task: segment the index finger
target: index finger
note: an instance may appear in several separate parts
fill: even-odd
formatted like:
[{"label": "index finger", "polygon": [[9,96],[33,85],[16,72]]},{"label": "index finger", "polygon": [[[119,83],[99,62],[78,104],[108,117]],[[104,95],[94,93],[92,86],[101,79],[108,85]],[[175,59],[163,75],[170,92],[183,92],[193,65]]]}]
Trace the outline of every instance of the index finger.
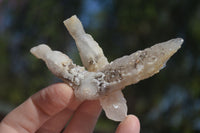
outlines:
[{"label": "index finger", "polygon": [[[72,88],[63,83],[59,83],[50,86],[40,91],[29,98],[23,103],[7,115],[2,121],[0,125],[0,132],[19,133],[31,133],[37,131],[42,124],[47,121],[51,117],[65,108],[71,103],[76,100],[75,96],[74,96]],[[70,106],[71,109],[74,106]]]}]

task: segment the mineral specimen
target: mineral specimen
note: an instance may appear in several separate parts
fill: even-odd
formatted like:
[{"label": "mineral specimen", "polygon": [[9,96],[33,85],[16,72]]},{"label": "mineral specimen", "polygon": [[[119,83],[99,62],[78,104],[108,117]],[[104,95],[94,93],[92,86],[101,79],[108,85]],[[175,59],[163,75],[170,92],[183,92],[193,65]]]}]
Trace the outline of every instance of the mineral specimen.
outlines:
[{"label": "mineral specimen", "polygon": [[92,37],[90,34],[86,34],[81,23],[75,15],[63,22],[74,39],[78,48],[84,67],[79,66],[73,63],[71,59],[66,55],[58,51],[52,51],[46,44],[42,44],[31,49],[31,53],[40,59],[44,60],[46,64],[50,71],[69,85],[74,89],[74,93],[77,98],[81,100],[90,100],[99,99],[102,106],[105,112],[107,117],[115,121],[122,121],[126,117],[127,113],[127,108],[126,101],[121,91],[125,86],[136,83],[153,75],[159,72],[165,65],[167,61],[181,46],[183,39],[179,38],[174,39],[161,43],[155,45],[149,48],[147,48],[141,51],[138,51],[128,56],[125,56],[115,60],[113,62],[109,63],[104,55],[102,50],[96,41]]}]

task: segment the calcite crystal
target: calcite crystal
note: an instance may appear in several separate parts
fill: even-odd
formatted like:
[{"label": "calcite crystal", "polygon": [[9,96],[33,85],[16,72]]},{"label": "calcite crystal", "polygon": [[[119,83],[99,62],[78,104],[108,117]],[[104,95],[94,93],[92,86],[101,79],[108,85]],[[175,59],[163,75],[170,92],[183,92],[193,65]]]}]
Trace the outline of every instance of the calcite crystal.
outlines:
[{"label": "calcite crystal", "polygon": [[73,63],[71,59],[66,55],[58,51],[54,51],[46,45],[42,44],[31,49],[31,53],[40,59],[44,60],[47,66],[51,72],[73,88],[75,96],[82,101],[86,100],[90,100],[99,99],[102,106],[105,112],[107,117],[115,121],[122,121],[127,115],[127,108],[126,101],[121,90],[127,85],[134,84],[155,74],[159,72],[165,65],[167,61],[181,46],[183,39],[179,38],[174,39],[161,43],[155,45],[149,48],[143,49],[145,50],[140,50],[130,55],[119,58],[109,63],[106,57],[104,56],[103,51],[98,44],[92,37],[92,36],[86,33],[85,32],[81,23],[79,19],[75,15],[70,18],[64,21],[64,23],[69,32],[74,39],[78,48],[84,68]]}]

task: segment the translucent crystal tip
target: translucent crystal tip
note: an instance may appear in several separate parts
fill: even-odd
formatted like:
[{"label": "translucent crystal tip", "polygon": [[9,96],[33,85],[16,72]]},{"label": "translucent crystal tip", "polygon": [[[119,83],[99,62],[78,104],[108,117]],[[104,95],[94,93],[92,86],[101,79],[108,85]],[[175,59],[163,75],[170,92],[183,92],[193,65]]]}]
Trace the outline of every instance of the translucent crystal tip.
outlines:
[{"label": "translucent crystal tip", "polygon": [[182,38],[178,38],[174,39],[176,43],[182,45],[184,41]]},{"label": "translucent crystal tip", "polygon": [[176,44],[178,47],[179,48],[180,48],[184,41],[182,38],[175,38],[177,39],[172,39],[171,42],[172,43]]}]

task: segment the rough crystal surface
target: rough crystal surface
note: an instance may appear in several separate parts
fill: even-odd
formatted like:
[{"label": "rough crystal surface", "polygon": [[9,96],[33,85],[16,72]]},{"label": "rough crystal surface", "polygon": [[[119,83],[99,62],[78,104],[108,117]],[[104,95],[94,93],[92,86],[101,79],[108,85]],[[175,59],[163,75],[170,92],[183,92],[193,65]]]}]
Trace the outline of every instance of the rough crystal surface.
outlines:
[{"label": "rough crystal surface", "polygon": [[115,60],[109,63],[106,57],[104,56],[103,51],[98,44],[92,37],[92,36],[86,33],[85,32],[82,25],[80,21],[76,16],[72,16],[72,17],[64,21],[64,23],[70,33],[76,42],[84,67],[79,66],[73,63],[71,59],[66,55],[58,51],[54,51],[46,45],[42,44],[31,49],[31,53],[40,59],[44,60],[46,64],[50,71],[69,85],[74,89],[74,93],[77,98],[81,100],[88,100],[99,99],[102,106],[105,112],[107,117],[115,121],[122,121],[127,115],[127,108],[126,101],[121,91],[125,86],[136,83],[142,80],[152,76],[160,71],[165,65],[167,61],[181,46],[183,39],[179,38],[174,39],[161,43],[155,45],[149,48],[142,50],[137,51],[131,55],[122,57]]}]

